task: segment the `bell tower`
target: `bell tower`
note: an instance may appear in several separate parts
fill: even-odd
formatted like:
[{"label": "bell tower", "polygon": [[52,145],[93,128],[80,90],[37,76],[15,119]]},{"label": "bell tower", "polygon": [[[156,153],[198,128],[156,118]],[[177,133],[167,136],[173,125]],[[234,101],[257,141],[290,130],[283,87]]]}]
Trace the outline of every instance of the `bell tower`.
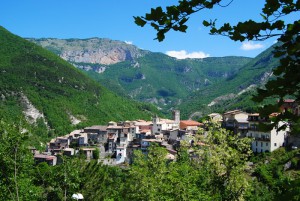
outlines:
[{"label": "bell tower", "polygon": [[179,128],[180,120],[180,111],[178,110],[174,110],[173,113],[173,118],[175,122],[175,124],[177,124]]}]

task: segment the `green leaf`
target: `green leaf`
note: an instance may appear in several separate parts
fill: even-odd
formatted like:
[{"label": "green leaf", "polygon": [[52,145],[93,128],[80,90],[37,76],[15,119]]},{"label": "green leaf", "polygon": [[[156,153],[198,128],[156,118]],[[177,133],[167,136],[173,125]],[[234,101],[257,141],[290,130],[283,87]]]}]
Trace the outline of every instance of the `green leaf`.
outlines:
[{"label": "green leaf", "polygon": [[202,24],[207,27],[211,25],[211,23],[207,22],[209,21],[203,20]]},{"label": "green leaf", "polygon": [[263,14],[260,14],[264,20],[267,20],[267,16]]},{"label": "green leaf", "polygon": [[140,17],[134,17],[135,21],[135,23],[139,26],[143,27],[146,23],[147,22]]}]

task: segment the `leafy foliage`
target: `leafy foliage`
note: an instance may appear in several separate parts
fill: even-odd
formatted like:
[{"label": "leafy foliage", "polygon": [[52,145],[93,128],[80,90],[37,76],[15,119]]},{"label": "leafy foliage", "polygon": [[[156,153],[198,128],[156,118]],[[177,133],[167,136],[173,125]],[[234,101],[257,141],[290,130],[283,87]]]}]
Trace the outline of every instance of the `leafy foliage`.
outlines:
[{"label": "leafy foliage", "polygon": [[[200,130],[195,139],[195,146],[191,147],[186,143],[182,143],[175,161],[169,161],[166,157],[167,152],[164,148],[153,145],[148,150],[148,155],[138,151],[134,152],[134,163],[130,166],[117,167],[103,165],[96,160],[87,161],[79,156],[67,157],[59,156],[64,163],[56,166],[49,166],[45,163],[33,165],[33,158],[26,145],[26,135],[20,133],[20,128],[1,122],[0,133],[0,153],[1,167],[0,178],[1,200],[70,200],[73,193],[82,193],[85,200],[267,200],[284,199],[297,200],[299,195],[299,174],[296,164],[286,171],[284,167],[285,163],[294,160],[299,160],[299,150],[287,151],[280,149],[272,153],[254,156],[250,150],[250,139],[240,138],[212,123],[208,131]],[[253,169],[248,166],[249,157],[255,163]],[[200,147],[198,141],[202,142]]]},{"label": "leafy foliage", "polygon": [[272,194],[274,200],[277,196],[277,200],[286,199],[294,200],[298,200],[297,193],[299,196],[299,190],[296,184],[299,180],[299,175],[295,171],[296,167],[290,166],[292,167],[285,171],[285,166],[294,159],[298,158],[299,150],[290,151],[286,151],[283,147],[271,153],[262,155],[257,155],[260,159],[256,166],[254,173],[258,180],[259,181],[267,187]]},{"label": "leafy foliage", "polygon": [[[261,14],[262,22],[257,22],[250,19],[244,22],[239,22],[235,25],[231,25],[227,23],[217,29],[216,20],[203,21],[203,25],[210,28],[210,34],[215,35],[221,35],[226,36],[235,41],[256,40],[265,40],[272,37],[278,38],[279,44],[274,52],[274,56],[280,59],[280,63],[273,71],[276,79],[271,80],[265,85],[265,89],[259,89],[257,94],[253,100],[260,102],[267,98],[278,98],[282,101],[264,108],[266,116],[270,114],[268,111],[275,106],[280,107],[287,96],[293,96],[299,102],[299,90],[300,84],[298,79],[300,74],[299,65],[300,48],[299,46],[300,38],[299,34],[300,30],[300,22],[299,18],[295,18],[295,20],[291,22],[284,21],[284,16],[289,15],[298,14],[300,10],[300,0],[266,0]],[[187,28],[186,23],[191,15],[205,9],[212,9],[216,6],[221,5],[222,0],[189,0],[179,1],[177,5],[169,6],[164,10],[160,7],[151,10],[151,12],[141,17],[135,17],[136,24],[143,27],[148,22],[157,32],[157,40],[162,41],[165,37],[165,33],[171,30],[185,32]],[[299,131],[299,117],[295,117],[291,118],[289,114],[280,114],[274,121],[275,126],[280,120],[289,119],[294,128],[295,133]],[[227,6],[234,1],[231,1]]]},{"label": "leafy foliage", "polygon": [[23,127],[19,127],[15,125],[8,124],[1,120],[0,123],[0,161],[1,165],[0,172],[0,188],[1,192],[0,197],[1,200],[37,200],[40,196],[42,192],[42,189],[34,184],[32,181],[34,175],[32,171],[33,165],[33,158],[26,144],[26,140],[28,139],[28,133],[25,132]]}]

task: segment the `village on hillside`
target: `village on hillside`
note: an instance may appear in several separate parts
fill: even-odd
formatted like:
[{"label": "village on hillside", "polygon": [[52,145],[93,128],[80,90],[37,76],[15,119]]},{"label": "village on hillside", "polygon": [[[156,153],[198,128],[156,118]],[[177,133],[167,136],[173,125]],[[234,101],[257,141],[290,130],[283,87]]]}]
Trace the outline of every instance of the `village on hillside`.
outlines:
[{"label": "village on hillside", "polygon": [[[41,153],[34,148],[31,149],[36,163],[45,162],[53,166],[60,163],[60,156],[63,155],[71,156],[79,154],[83,154],[87,160],[96,159],[106,165],[113,165],[132,164],[133,152],[139,150],[146,154],[149,146],[154,143],[165,148],[168,152],[167,159],[172,160],[176,160],[177,151],[182,141],[186,141],[192,148],[194,141],[194,137],[197,133],[199,128],[207,129],[206,124],[191,120],[180,120],[180,110],[173,110],[173,119],[163,119],[156,116],[152,118],[152,121],[138,120],[134,121],[110,122],[106,125],[96,125],[79,130],[75,130],[64,136],[54,138],[48,143],[45,152]],[[252,141],[251,147],[253,152],[259,153],[264,152],[272,152],[280,147],[289,146],[295,149],[300,146],[300,137],[289,135],[290,131],[288,127],[282,130],[275,128],[269,131],[260,131],[258,128],[259,123],[268,123],[270,119],[261,117],[258,112],[250,114],[239,110],[233,110],[222,114],[214,113],[208,115],[210,120],[221,124],[222,127],[232,131],[232,136],[237,134],[241,137],[250,137]],[[299,116],[300,114],[300,107],[298,103],[293,100],[286,100],[281,108],[282,112],[288,110]],[[279,122],[279,127],[285,122]],[[272,113],[271,116],[279,113]]]}]

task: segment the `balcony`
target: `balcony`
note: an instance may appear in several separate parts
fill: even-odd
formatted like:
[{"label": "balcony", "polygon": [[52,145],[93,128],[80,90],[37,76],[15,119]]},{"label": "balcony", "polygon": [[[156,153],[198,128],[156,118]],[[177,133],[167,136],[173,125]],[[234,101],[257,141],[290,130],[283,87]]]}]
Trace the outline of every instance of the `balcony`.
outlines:
[{"label": "balcony", "polygon": [[235,127],[234,123],[226,123],[225,126],[229,128],[231,128]]},{"label": "balcony", "polygon": [[245,125],[246,126],[240,125],[239,124],[238,129],[243,130],[250,128],[249,127]]},{"label": "balcony", "polygon": [[256,117],[251,116],[250,118],[249,116],[247,120],[250,122],[266,122],[270,120],[268,118]]},{"label": "balcony", "polygon": [[250,126],[249,129],[249,131],[258,131],[258,127],[256,126]]},{"label": "balcony", "polygon": [[270,138],[262,137],[255,137],[255,141],[259,141],[270,142]]}]

